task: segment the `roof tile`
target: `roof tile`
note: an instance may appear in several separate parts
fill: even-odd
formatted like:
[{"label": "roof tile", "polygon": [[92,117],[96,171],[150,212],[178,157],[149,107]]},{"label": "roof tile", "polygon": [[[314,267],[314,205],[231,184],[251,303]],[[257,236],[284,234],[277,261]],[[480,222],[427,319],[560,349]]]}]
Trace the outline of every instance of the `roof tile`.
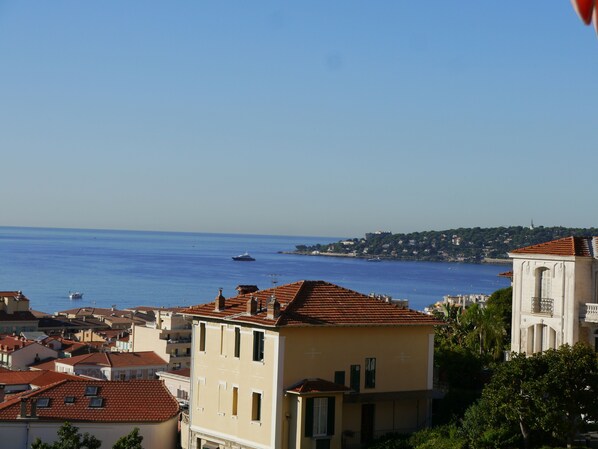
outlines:
[{"label": "roof tile", "polygon": [[[323,281],[303,281],[294,283],[226,299],[224,310],[215,310],[214,302],[190,307],[183,313],[209,318],[222,319],[274,327],[285,326],[344,326],[415,325],[436,325],[442,323],[430,316],[413,310],[397,308],[393,303],[378,299]],[[267,304],[274,296],[280,304],[282,313],[276,318],[271,320],[267,315]],[[257,313],[253,315],[247,313],[247,301],[254,296],[257,300],[258,308]]]}]

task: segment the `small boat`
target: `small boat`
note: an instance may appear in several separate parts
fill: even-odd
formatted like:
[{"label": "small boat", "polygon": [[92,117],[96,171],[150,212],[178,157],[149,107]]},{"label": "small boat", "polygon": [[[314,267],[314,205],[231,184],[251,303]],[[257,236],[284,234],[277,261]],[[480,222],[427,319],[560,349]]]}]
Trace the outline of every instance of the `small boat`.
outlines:
[{"label": "small boat", "polygon": [[379,257],[375,257],[366,259],[368,262],[381,262],[382,259]]},{"label": "small boat", "polygon": [[255,261],[255,259],[246,252],[247,253],[245,253],[241,255],[232,257],[233,260],[236,261]]},{"label": "small boat", "polygon": [[82,299],[84,293],[76,291],[74,292],[69,292],[69,299],[73,300],[76,299]]}]

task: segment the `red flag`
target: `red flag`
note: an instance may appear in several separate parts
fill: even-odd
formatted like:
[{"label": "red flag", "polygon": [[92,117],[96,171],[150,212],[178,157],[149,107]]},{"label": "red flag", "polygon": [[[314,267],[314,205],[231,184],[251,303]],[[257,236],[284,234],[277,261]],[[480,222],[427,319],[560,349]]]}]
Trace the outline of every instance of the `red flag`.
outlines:
[{"label": "red flag", "polygon": [[596,0],[570,0],[573,6],[579,16],[587,26],[592,22],[592,17],[594,14],[594,24],[596,27],[596,11],[595,13]]}]

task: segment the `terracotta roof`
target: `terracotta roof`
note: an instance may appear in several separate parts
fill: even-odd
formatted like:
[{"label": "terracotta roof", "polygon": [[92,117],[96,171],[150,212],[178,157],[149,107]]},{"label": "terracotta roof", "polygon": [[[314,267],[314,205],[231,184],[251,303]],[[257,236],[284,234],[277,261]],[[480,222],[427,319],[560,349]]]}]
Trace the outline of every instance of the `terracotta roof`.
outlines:
[{"label": "terracotta roof", "polygon": [[[399,308],[394,304],[359,293],[324,281],[301,281],[289,284],[225,299],[225,308],[220,311],[215,310],[214,303],[193,306],[185,310],[186,314],[209,318],[213,318],[275,327],[282,326],[365,326],[436,325],[442,323],[431,316],[412,310]],[[280,315],[273,319],[267,317],[267,304],[273,295],[280,304]],[[253,296],[257,299],[257,313],[251,315],[247,311],[247,303]]]},{"label": "terracotta roof", "polygon": [[351,390],[348,387],[318,378],[314,379],[305,379],[287,388],[287,391],[296,393],[301,394],[312,393],[329,392],[343,392]]},{"label": "terracotta roof", "polygon": [[28,341],[20,337],[12,336],[8,335],[0,336],[0,352],[5,353],[9,353],[21,349],[34,343],[35,342]]},{"label": "terracotta roof", "polygon": [[594,252],[594,244],[593,240],[597,237],[567,237],[559,239],[518,249],[511,251],[512,254],[532,254],[545,255],[568,256],[575,256],[592,257]]},{"label": "terracotta roof", "polygon": [[54,371],[46,370],[36,370],[34,371],[14,371],[6,373],[0,373],[0,384],[12,385],[27,384],[39,387],[55,383],[64,379],[68,379],[79,380],[79,377],[64,373],[58,373]]},{"label": "terracotta roof", "polygon": [[[40,407],[38,401],[37,416],[40,421],[47,420],[56,420],[74,422],[163,422],[175,417],[179,412],[179,405],[160,380],[140,380],[103,382],[99,381],[69,380],[64,380],[28,393],[0,404],[0,420],[5,421],[15,420],[20,415],[21,399],[49,398],[49,407]],[[95,397],[102,398],[100,407],[90,407],[91,396],[85,395],[87,386],[99,387]],[[66,397],[73,398],[72,402],[65,401]],[[30,414],[30,403],[26,410]]]},{"label": "terracotta roof", "polygon": [[113,367],[147,366],[162,365],[167,365],[167,362],[152,351],[145,351],[141,352],[126,352],[120,353],[116,352],[94,353],[82,355],[56,360],[57,363],[64,364],[71,366],[84,365],[93,365]]},{"label": "terracotta roof", "polygon": [[180,376],[183,377],[190,377],[190,368],[182,368],[184,369],[172,370],[167,372],[167,373]]},{"label": "terracotta roof", "polygon": [[500,277],[513,278],[513,271],[505,271],[507,272],[502,272],[497,275]]},{"label": "terracotta roof", "polygon": [[20,300],[30,301],[27,297],[23,295],[21,291],[0,291],[0,298],[11,297],[17,298]]}]

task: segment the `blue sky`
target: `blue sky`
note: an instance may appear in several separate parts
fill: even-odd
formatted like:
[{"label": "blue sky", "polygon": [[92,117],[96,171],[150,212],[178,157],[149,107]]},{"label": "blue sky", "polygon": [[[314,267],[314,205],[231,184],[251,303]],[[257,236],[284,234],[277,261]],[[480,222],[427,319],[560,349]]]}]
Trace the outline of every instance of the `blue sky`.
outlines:
[{"label": "blue sky", "polygon": [[591,28],[580,23],[568,0],[487,2],[349,1],[254,2],[160,1],[0,1],[0,146],[1,150],[0,225],[101,228],[357,237],[378,229],[403,232],[461,227],[538,224],[584,227],[596,226],[596,189],[598,80],[598,41]]}]

